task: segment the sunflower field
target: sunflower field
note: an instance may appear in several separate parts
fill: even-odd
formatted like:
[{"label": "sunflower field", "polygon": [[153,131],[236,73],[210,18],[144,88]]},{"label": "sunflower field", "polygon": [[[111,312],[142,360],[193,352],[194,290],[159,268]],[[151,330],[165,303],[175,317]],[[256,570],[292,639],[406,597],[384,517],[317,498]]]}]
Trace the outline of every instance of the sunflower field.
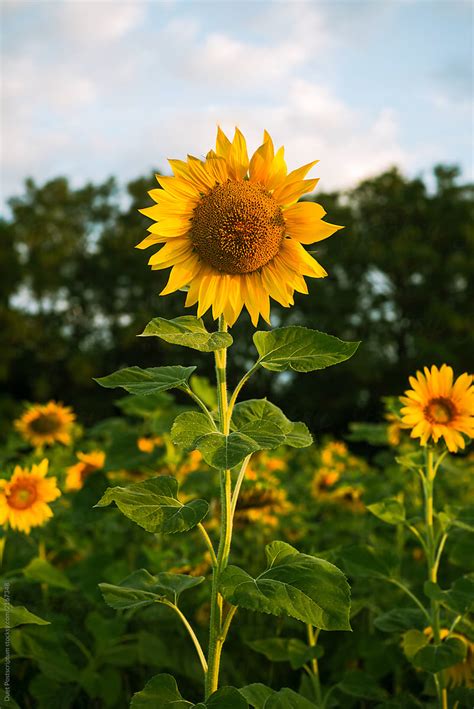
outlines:
[{"label": "sunflower field", "polygon": [[[349,207],[335,195],[312,199],[318,180],[307,177],[315,162],[290,170],[268,132],[251,155],[238,128],[231,140],[218,128],[216,146],[202,159],[170,160],[172,176],[157,174],[158,184],[147,183],[151,205],[140,210],[149,219],[147,236],[138,243],[140,267],[146,273],[142,249],[154,247],[148,261],[152,271],[169,269],[156,314],[139,305],[133,319],[113,319],[99,318],[72,343],[68,383],[61,395],[50,396],[55,371],[39,371],[35,385],[17,375],[21,368],[13,353],[19,334],[10,326],[4,369],[13,375],[12,396],[5,396],[0,451],[0,525],[3,649],[1,706],[16,708],[208,709],[465,708],[474,706],[474,454],[468,445],[474,434],[474,385],[464,357],[472,333],[461,316],[454,322],[459,344],[448,361],[448,345],[430,341],[435,316],[425,331],[396,316],[419,292],[400,286],[400,301],[383,308],[380,269],[367,275],[374,301],[354,300],[347,288],[341,302],[371,313],[372,323],[353,312],[349,322],[325,315],[331,335],[319,330],[318,298],[331,271],[330,253],[319,243],[346,238],[340,223],[352,219]],[[47,308],[53,289],[42,286],[40,268],[36,285],[44,299],[38,315],[26,315],[23,333],[39,338],[43,318],[46,328],[80,310],[78,295],[69,308]],[[416,209],[428,223],[437,198],[451,199],[451,217],[468,202],[445,189],[453,174],[438,167],[439,194],[430,197],[417,185]],[[361,204],[367,192],[401,194],[408,201],[409,186],[393,171],[355,191]],[[121,252],[104,288],[124,288],[127,303],[135,301],[134,277],[120,281]],[[404,273],[419,242],[410,223],[400,242],[405,244]],[[26,202],[11,202],[20,235],[28,233]],[[443,306],[456,310],[464,290],[461,274]],[[383,377],[374,365],[378,357],[408,370]],[[49,360],[58,355],[73,330],[59,327]],[[38,247],[30,233],[17,263],[28,263]],[[365,211],[364,218],[376,233],[387,210]],[[399,348],[382,346],[387,323],[397,332]],[[90,221],[99,220],[105,191],[94,195]],[[88,245],[99,269],[104,260],[100,241]],[[346,281],[341,260],[330,302]],[[119,358],[101,347],[100,335],[122,351]],[[132,351],[122,326],[140,336]],[[37,205],[48,193],[29,183]],[[146,194],[136,182],[133,197],[145,204]],[[115,227],[127,230],[127,218],[120,212]],[[70,394],[85,381],[85,397]],[[379,259],[397,262],[380,247]],[[306,312],[297,306],[305,297],[311,304]],[[110,224],[101,236],[110,247]],[[440,310],[437,333],[446,331]],[[58,181],[48,188],[68,193]],[[6,323],[12,308],[0,311]],[[462,272],[465,259],[454,261]]]}]

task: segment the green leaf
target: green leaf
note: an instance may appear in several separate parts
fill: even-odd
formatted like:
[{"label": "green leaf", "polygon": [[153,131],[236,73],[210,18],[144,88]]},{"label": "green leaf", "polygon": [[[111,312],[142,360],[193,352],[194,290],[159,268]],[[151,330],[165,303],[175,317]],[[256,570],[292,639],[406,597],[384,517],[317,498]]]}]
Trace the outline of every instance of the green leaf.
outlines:
[{"label": "green leaf", "polygon": [[290,431],[286,433],[285,444],[296,448],[303,448],[312,445],[313,441],[313,437],[305,423],[301,422],[294,422]]},{"label": "green leaf", "polygon": [[409,608],[396,608],[378,616],[374,621],[375,627],[380,631],[389,633],[400,632],[413,628],[422,629],[426,623],[426,619],[423,613],[417,609]]},{"label": "green leaf", "polygon": [[300,669],[304,664],[313,659],[322,657],[323,653],[323,649],[317,646],[311,647],[299,639],[295,638],[288,638],[277,637],[246,642],[253,650],[262,654],[273,662],[285,661],[290,662],[292,669]]},{"label": "green leaf", "polygon": [[190,450],[194,449],[199,439],[204,436],[216,430],[213,426],[210,420],[204,413],[196,412],[185,412],[176,417],[171,430],[171,439],[174,444],[185,449]]},{"label": "green leaf", "polygon": [[177,605],[181,593],[200,584],[205,580],[202,576],[194,577],[186,575],[163,572],[153,576],[145,568],[134,572],[118,585],[104,583],[98,584],[106,603],[114,609],[119,610],[142,607],[166,599]]},{"label": "green leaf", "polygon": [[72,590],[75,588],[63,572],[56,568],[44,559],[38,558],[33,558],[27,566],[23,568],[23,574],[30,580],[46,584],[68,590]]},{"label": "green leaf", "polygon": [[344,676],[343,679],[337,686],[343,692],[348,695],[364,699],[382,700],[386,697],[386,693],[374,680],[372,676],[362,671],[355,670],[347,672]]},{"label": "green leaf", "polygon": [[239,692],[240,692],[254,709],[264,709],[265,701],[272,696],[277,692],[269,687],[260,683],[255,683],[239,688]]},{"label": "green leaf", "polygon": [[458,638],[448,638],[439,644],[435,645],[430,644],[423,647],[415,653],[411,660],[414,666],[434,674],[440,671],[464,661],[467,653],[467,644]]},{"label": "green leaf", "polygon": [[159,392],[154,394],[128,395],[115,402],[118,407],[126,414],[130,416],[135,416],[149,419],[161,415],[164,409],[169,409],[173,402],[172,396],[164,392]]},{"label": "green leaf", "polygon": [[404,633],[402,641],[404,652],[407,658],[411,661],[418,651],[429,644],[429,639],[421,630],[411,629]]},{"label": "green leaf", "polygon": [[278,615],[287,615],[326,630],[349,630],[350,589],[343,573],[329,562],[304,554],[300,554],[290,545],[278,542],[266,546],[269,567],[255,579],[237,566],[228,566],[221,576],[221,593],[230,603],[251,610]]},{"label": "green leaf", "polygon": [[315,709],[316,705],[301,695],[288,688],[284,688],[276,692],[274,692],[267,700],[264,705],[264,709]]},{"label": "green leaf", "polygon": [[279,372],[290,370],[305,372],[323,369],[327,367],[349,359],[356,351],[360,342],[344,342],[337,338],[318,331],[299,326],[290,326],[276,329],[267,332],[259,331],[254,334],[253,339],[259,354],[259,364],[270,371]]},{"label": "green leaf", "polygon": [[446,607],[458,614],[465,615],[474,609],[474,574],[471,573],[457,579],[453,584],[449,590],[442,590],[437,583],[429,582],[425,582],[424,587],[424,591],[428,598],[436,600],[440,602]]},{"label": "green leaf", "polygon": [[186,531],[196,526],[206,515],[208,511],[208,502],[199,499],[183,504],[177,499],[178,483],[176,479],[170,476],[161,476],[124,487],[117,486],[107,489],[95,507],[103,507],[115,502],[120,511],[126,516],[148,531],[154,533],[158,532],[170,534]]},{"label": "green leaf", "polygon": [[419,469],[424,467],[424,463],[423,452],[417,450],[416,452],[397,457],[395,459],[398,464],[402,467],[417,471]]},{"label": "green leaf", "polygon": [[48,625],[51,623],[35,615],[22,606],[12,606],[4,597],[0,597],[0,629],[11,628],[9,629],[22,625],[30,624],[39,625]]},{"label": "green leaf", "polygon": [[205,461],[211,466],[220,469],[230,469],[242,462],[247,455],[259,450],[259,445],[250,437],[237,432],[232,432],[227,436],[219,432],[215,431],[197,439],[196,447],[201,453]]},{"label": "green leaf", "polygon": [[375,516],[385,522],[392,525],[397,525],[403,523],[406,517],[404,505],[396,498],[386,498],[376,503],[367,506],[367,509]]},{"label": "green leaf", "polygon": [[253,399],[236,404],[232,417],[232,425],[239,432],[246,435],[255,440],[261,449],[272,449],[284,443],[296,447],[304,447],[312,444],[312,437],[304,423],[292,423],[279,408],[265,399]]},{"label": "green leaf", "polygon": [[196,368],[195,366],[185,367],[177,365],[178,366],[167,366],[144,369],[137,367],[132,367],[119,370],[112,374],[104,377],[95,379],[97,383],[106,388],[112,388],[121,387],[131,394],[144,395],[159,393],[174,388],[181,387],[187,385],[190,376]]},{"label": "green leaf", "polygon": [[200,451],[205,461],[213,467],[220,469],[231,468],[238,464],[248,455],[261,448],[256,441],[245,435],[237,432],[232,432],[228,436],[214,429],[211,422],[205,414],[196,412],[185,412],[176,418],[171,431],[171,436],[173,443],[186,449],[196,449]]},{"label": "green leaf", "polygon": [[193,704],[183,699],[179,691],[174,677],[168,674],[159,674],[150,679],[145,686],[143,690],[134,694],[130,705],[130,709],[182,709],[191,708]]},{"label": "green leaf", "polygon": [[187,315],[168,320],[160,317],[154,318],[146,327],[144,331],[140,336],[156,336],[169,343],[183,346],[204,352],[210,352],[229,347],[233,343],[233,338],[229,333],[219,332],[208,332],[202,320],[192,315]]},{"label": "green leaf", "polygon": [[212,694],[210,696],[206,701],[194,705],[195,709],[248,709],[249,707],[248,703],[242,694],[234,687],[226,686],[228,687],[222,687]]}]

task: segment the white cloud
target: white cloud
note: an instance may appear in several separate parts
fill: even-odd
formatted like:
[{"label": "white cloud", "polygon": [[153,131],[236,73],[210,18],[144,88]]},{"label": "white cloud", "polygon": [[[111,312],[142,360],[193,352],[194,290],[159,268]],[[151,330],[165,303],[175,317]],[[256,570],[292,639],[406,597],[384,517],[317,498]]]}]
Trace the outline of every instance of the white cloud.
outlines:
[{"label": "white cloud", "polygon": [[56,5],[58,28],[62,33],[65,39],[83,44],[92,45],[98,42],[108,42],[117,40],[121,38],[133,29],[144,19],[147,5],[142,2],[129,2],[125,1],[112,3],[107,0],[96,0],[92,2],[85,0],[70,0]]}]

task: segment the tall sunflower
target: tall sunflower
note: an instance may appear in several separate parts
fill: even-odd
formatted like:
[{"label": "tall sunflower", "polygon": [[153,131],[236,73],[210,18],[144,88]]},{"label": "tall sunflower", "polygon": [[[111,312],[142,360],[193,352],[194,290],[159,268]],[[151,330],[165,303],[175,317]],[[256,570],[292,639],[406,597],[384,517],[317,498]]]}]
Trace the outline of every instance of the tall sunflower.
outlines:
[{"label": "tall sunflower", "polygon": [[14,529],[29,534],[32,527],[40,526],[53,516],[53,512],[47,503],[57,499],[61,494],[55,477],[46,479],[48,468],[48,460],[44,459],[37,465],[33,465],[31,471],[23,469],[19,466],[16,467],[10,480],[0,480],[0,525],[7,523]]},{"label": "tall sunflower", "polygon": [[421,439],[421,445],[425,446],[431,437],[436,444],[442,436],[450,452],[454,453],[460,448],[465,449],[463,434],[474,438],[474,389],[472,375],[464,373],[454,381],[453,369],[444,363],[439,370],[436,366],[424,367],[424,374],[418,371],[415,377],[408,378],[413,389],[407,391],[400,399],[404,406],[401,410],[403,427],[411,429],[411,437]]},{"label": "tall sunflower", "polygon": [[69,445],[71,441],[71,430],[76,417],[71,408],[63,406],[62,404],[51,401],[44,405],[36,404],[32,406],[18,419],[14,423],[15,427],[21,434],[32,446],[37,447],[54,444],[55,442],[59,442],[65,445]]},{"label": "tall sunflower", "polygon": [[152,189],[149,194],[157,204],[141,211],[156,222],[149,227],[150,234],[136,247],[143,249],[153,245],[165,244],[148,262],[154,270],[172,267],[169,280],[161,295],[166,295],[189,285],[185,306],[198,305],[197,313],[200,318],[211,306],[214,319],[223,314],[227,323],[233,325],[245,305],[255,326],[260,315],[269,323],[270,297],[286,307],[294,304],[294,292],[309,293],[303,276],[322,278],[328,274],[303,246],[324,240],[342,227],[322,221],[326,211],[318,204],[311,202],[297,203],[300,196],[315,189],[318,179],[304,179],[317,160],[288,173],[282,146],[276,153],[271,137],[265,131],[262,144],[249,160],[245,138],[237,128],[232,143],[219,128],[217,134],[216,149],[209,152],[204,160],[188,155],[187,161],[169,160],[174,176],[156,176],[163,189]]}]

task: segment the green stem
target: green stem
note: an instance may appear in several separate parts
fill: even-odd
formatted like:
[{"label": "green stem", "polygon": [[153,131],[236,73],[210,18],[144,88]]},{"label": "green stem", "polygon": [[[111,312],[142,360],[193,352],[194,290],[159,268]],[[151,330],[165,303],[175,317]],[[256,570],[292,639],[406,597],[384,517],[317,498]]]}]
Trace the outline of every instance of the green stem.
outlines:
[{"label": "green stem", "polygon": [[[225,639],[224,630],[227,619],[223,622],[222,613],[223,599],[218,589],[221,575],[227,566],[231,543],[232,533],[232,519],[231,500],[232,494],[231,471],[228,469],[220,471],[221,509],[221,519],[220,538],[216,564],[213,570],[211,598],[210,625],[208,656],[208,670],[206,674],[205,689],[206,700],[218,687],[220,661],[223,644]],[[219,428],[223,434],[228,435],[230,427],[230,416],[228,407],[226,369],[226,349],[222,349],[215,352],[219,421]],[[223,317],[219,318],[219,332],[227,332],[227,326]],[[232,619],[232,615],[229,620],[229,626]]]},{"label": "green stem", "polygon": [[[313,684],[318,705],[321,705],[322,697],[320,680],[319,671],[319,667],[317,658],[313,658],[311,661],[311,670],[312,668],[311,679]],[[316,646],[320,631],[320,629],[315,630],[313,626],[307,623],[307,630],[308,644],[312,647]]]},{"label": "green stem", "polygon": [[210,554],[213,567],[217,565],[217,559],[213,545],[211,540],[204,526],[200,522],[197,527],[203,538]]},{"label": "green stem", "polygon": [[237,480],[235,484],[232,496],[231,505],[231,514],[233,519],[236,508],[241,486],[244,479],[247,467],[251,457],[251,454],[246,457],[242,463],[238,476]]},{"label": "green stem", "polygon": [[428,622],[431,622],[431,618],[429,614],[420,601],[410,589],[397,579],[390,577],[384,577],[387,581],[395,585],[406,593],[423,613],[426,618]]},{"label": "green stem", "polygon": [[215,422],[209,410],[204,402],[200,398],[200,397],[195,394],[189,386],[178,387],[191,397],[195,402],[199,406],[210,421],[215,429],[216,427]]},{"label": "green stem", "polygon": [[238,396],[241,390],[253,373],[257,370],[259,366],[259,362],[256,362],[246,374],[242,378],[237,385],[230,399],[229,406],[230,415],[231,415]]},{"label": "green stem", "polygon": [[207,673],[208,668],[207,664],[202,648],[198,639],[192,627],[186,617],[179,608],[179,607],[169,601],[165,600],[161,600],[157,601],[173,609],[177,614],[180,618],[187,630],[195,647],[204,672]]},{"label": "green stem", "polygon": [[[437,573],[441,556],[447,536],[448,535],[444,534],[439,545],[438,550],[436,550],[435,534],[433,520],[433,512],[434,508],[433,499],[433,491],[436,474],[440,464],[445,455],[440,456],[435,463],[433,449],[428,449],[426,457],[426,475],[423,480],[423,485],[425,509],[426,541],[428,552],[427,556],[428,574],[429,581],[433,583],[437,583]],[[440,630],[440,609],[439,602],[432,598],[430,604],[431,625],[433,634],[433,642],[437,645],[441,643]],[[447,706],[447,691],[443,684],[443,673],[440,672],[434,675],[440,709],[445,709]]]}]

